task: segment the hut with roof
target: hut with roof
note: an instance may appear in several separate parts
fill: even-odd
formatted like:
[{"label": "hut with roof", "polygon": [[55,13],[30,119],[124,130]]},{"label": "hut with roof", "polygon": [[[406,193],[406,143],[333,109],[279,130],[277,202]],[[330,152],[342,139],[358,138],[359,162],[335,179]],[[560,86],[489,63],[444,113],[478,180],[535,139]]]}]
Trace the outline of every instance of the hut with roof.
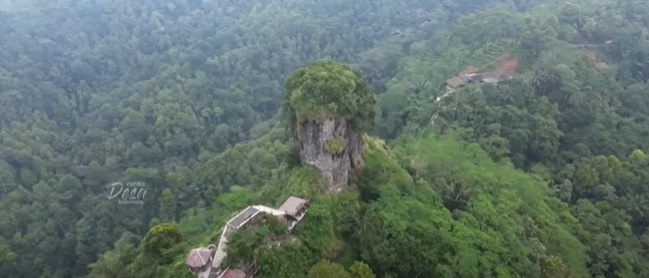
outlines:
[{"label": "hut with roof", "polygon": [[447,86],[446,87],[448,91],[453,90],[465,85],[465,81],[462,79],[456,76],[453,77],[445,81]]},{"label": "hut with roof", "polygon": [[217,248],[213,245],[211,245],[206,248],[196,248],[191,250],[186,259],[185,265],[188,266],[191,272],[198,273],[208,270],[210,263],[211,265],[213,255]]},{"label": "hut with roof", "polygon": [[308,201],[297,197],[291,196],[280,206],[279,210],[285,212],[286,214],[285,216],[289,223],[289,231],[303,218],[306,213],[308,206]]}]

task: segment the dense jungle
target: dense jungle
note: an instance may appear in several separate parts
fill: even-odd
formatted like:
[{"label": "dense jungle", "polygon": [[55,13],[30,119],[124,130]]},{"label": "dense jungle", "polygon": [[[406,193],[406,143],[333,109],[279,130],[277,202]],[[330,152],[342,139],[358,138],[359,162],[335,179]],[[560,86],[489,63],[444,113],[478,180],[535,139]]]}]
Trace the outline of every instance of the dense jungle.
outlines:
[{"label": "dense jungle", "polygon": [[[185,261],[191,249],[218,241],[225,223],[242,209],[259,204],[276,207],[291,195],[309,199],[308,214],[291,233],[273,223],[257,231],[243,230],[229,240],[227,265],[254,260],[259,278],[518,277],[525,278],[598,277],[649,277],[649,156],[649,25],[649,2],[638,0],[439,0],[327,0],[170,0],[0,0],[0,277],[192,278]],[[345,118],[362,146],[362,161],[341,193],[327,192],[318,169],[305,164],[301,145],[304,123],[334,117]],[[134,204],[117,203],[114,185],[141,185]],[[345,142],[330,141],[327,152],[341,153]],[[287,239],[280,247],[267,247],[268,238]]]}]

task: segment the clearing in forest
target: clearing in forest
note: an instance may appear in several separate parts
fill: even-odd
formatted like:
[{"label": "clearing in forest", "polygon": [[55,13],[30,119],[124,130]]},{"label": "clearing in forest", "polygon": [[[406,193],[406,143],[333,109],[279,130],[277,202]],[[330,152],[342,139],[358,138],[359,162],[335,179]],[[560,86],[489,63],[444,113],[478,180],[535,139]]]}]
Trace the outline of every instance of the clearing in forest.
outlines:
[{"label": "clearing in forest", "polygon": [[457,75],[451,78],[446,81],[446,91],[450,92],[469,83],[495,83],[502,79],[512,79],[517,73],[519,62],[517,57],[513,55],[505,55],[489,65],[482,69],[469,65]]},{"label": "clearing in forest", "polygon": [[519,62],[517,57],[513,55],[504,55],[493,63],[489,65],[482,70],[480,72],[495,78],[500,78],[505,77],[509,78],[515,76],[517,73]]},{"label": "clearing in forest", "polygon": [[598,58],[598,49],[600,45],[592,44],[573,44],[575,45],[571,45],[572,49],[579,53],[583,54],[589,58],[595,65],[597,69],[602,70],[607,69],[608,65],[604,62],[599,61]]}]

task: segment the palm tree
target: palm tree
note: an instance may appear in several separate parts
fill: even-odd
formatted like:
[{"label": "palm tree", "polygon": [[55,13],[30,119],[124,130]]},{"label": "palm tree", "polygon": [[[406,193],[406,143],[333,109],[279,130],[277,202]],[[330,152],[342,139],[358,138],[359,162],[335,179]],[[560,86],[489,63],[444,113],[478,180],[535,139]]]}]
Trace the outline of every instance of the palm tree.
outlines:
[{"label": "palm tree", "polygon": [[415,94],[419,94],[423,92],[430,92],[430,86],[431,86],[429,81],[420,79],[420,80],[413,82],[415,83],[411,85],[411,89]]},{"label": "palm tree", "polygon": [[351,211],[346,220],[347,225],[345,230],[351,234],[351,238],[357,241],[361,249],[364,247],[372,234],[382,230],[382,226],[375,205],[371,204],[359,204]]},{"label": "palm tree", "polygon": [[449,211],[461,210],[465,209],[468,202],[474,194],[474,192],[466,182],[464,181],[453,179],[448,180],[443,178],[441,182],[442,183],[441,194],[444,205]]}]

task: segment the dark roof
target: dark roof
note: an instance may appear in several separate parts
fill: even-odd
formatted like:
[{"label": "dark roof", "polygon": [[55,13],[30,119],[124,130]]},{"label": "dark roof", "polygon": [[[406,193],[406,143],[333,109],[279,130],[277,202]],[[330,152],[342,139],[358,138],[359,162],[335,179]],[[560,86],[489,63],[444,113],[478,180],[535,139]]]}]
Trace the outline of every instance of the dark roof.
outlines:
[{"label": "dark roof", "polygon": [[203,267],[208,264],[210,258],[212,254],[212,250],[211,250],[207,248],[198,248],[191,250],[186,260],[185,264],[190,267],[194,268],[198,268]]},{"label": "dark roof", "polygon": [[486,75],[485,73],[473,73],[471,74],[467,74],[465,79],[472,80],[480,80],[488,77]]},{"label": "dark roof", "polygon": [[280,206],[279,210],[283,211],[290,215],[295,215],[301,209],[305,206],[308,201],[303,199],[292,196],[291,196]]},{"label": "dark roof", "polygon": [[449,79],[445,82],[451,87],[454,88],[456,88],[460,86],[465,84],[465,82],[461,79],[458,77],[454,77]]},{"label": "dark roof", "polygon": [[249,206],[229,221],[228,224],[236,228],[237,228],[251,217],[256,214],[258,210],[251,206]]}]

